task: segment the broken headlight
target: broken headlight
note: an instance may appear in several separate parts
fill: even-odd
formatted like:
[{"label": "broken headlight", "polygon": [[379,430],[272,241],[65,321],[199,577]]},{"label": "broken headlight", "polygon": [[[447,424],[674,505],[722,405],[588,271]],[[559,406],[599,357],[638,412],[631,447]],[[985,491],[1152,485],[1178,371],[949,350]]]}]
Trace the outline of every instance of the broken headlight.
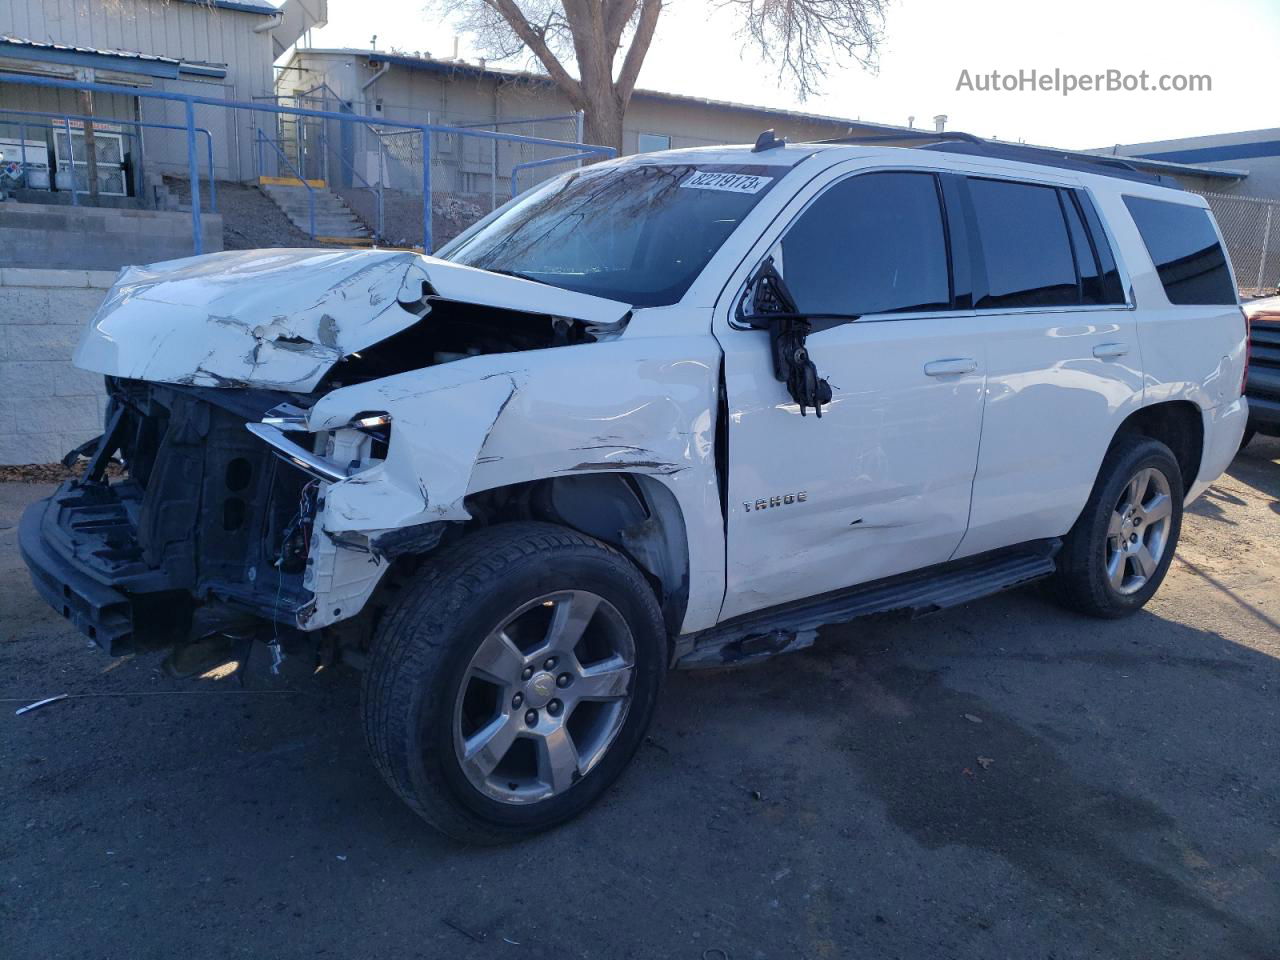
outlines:
[{"label": "broken headlight", "polygon": [[[385,459],[390,436],[391,414],[384,412],[362,412],[340,427],[318,433],[309,431],[303,411],[282,404],[267,413],[260,422],[247,422],[245,428],[272,447],[277,456],[314,478],[332,483],[344,480],[368,461]],[[303,436],[313,438],[310,447],[301,442]],[[359,435],[353,437],[346,431],[354,431]]]}]

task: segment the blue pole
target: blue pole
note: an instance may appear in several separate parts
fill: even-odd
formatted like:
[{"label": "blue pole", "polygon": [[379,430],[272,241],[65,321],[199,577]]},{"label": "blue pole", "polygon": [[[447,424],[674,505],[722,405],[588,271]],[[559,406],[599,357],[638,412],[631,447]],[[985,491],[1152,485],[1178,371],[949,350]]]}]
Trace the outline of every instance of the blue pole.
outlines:
[{"label": "blue pole", "polygon": [[194,105],[188,98],[185,102],[185,110],[187,134],[188,167],[189,171],[192,214],[193,242],[193,251],[197,256],[203,253],[200,188],[195,132]]},{"label": "blue pole", "polygon": [[432,248],[432,214],[431,191],[430,148],[430,135],[427,129],[422,128],[423,156],[423,173],[422,177],[423,199],[423,251],[425,255],[430,255]]},{"label": "blue pole", "polygon": [[64,126],[67,139],[68,155],[68,166],[71,188],[71,201],[73,206],[78,206],[78,200],[75,181],[75,173],[74,150],[69,117],[64,117]]},{"label": "blue pole", "polygon": [[205,133],[207,140],[207,150],[209,167],[210,183],[210,204],[211,212],[216,212],[217,207],[216,202],[216,187],[214,165],[214,157],[212,135],[207,131],[201,131]]}]

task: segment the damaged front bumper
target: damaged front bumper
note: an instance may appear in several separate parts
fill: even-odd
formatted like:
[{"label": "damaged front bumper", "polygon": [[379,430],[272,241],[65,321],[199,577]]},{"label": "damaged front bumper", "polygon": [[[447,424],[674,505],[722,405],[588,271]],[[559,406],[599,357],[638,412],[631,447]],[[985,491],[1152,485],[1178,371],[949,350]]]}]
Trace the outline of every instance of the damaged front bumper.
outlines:
[{"label": "damaged front bumper", "polygon": [[113,381],[106,446],[119,446],[129,466],[128,477],[109,482],[105,477],[68,480],[52,496],[29,506],[20,525],[20,547],[38,592],[80,630],[112,654],[167,646],[190,632],[206,633],[266,620],[284,628],[306,629],[315,609],[316,552],[311,543],[321,484],[283,461],[243,427],[248,417],[258,418],[280,400],[270,391],[226,391]]}]

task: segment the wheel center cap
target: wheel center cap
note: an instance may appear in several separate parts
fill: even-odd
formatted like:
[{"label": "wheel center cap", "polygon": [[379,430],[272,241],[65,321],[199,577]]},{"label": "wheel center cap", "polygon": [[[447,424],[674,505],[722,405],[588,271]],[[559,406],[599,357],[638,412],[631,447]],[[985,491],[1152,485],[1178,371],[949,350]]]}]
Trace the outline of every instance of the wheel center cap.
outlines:
[{"label": "wheel center cap", "polygon": [[526,686],[525,698],[528,706],[535,709],[545,706],[552,698],[556,689],[556,681],[554,676],[547,672],[539,672],[530,679]]}]

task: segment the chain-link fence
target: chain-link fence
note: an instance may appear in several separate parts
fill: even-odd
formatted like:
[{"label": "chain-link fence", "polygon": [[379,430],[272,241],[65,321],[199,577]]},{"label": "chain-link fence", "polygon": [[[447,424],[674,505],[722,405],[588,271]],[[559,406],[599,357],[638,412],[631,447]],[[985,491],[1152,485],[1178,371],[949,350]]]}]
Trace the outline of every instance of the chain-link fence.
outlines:
[{"label": "chain-link fence", "polygon": [[[184,90],[123,90],[115,85],[0,73],[0,84],[90,94],[93,116],[35,111],[18,119],[16,136],[0,126],[0,140],[15,139],[20,159],[0,175],[19,178],[25,187],[44,176],[46,192],[108,205],[156,207],[155,194],[168,193],[164,206],[190,209],[194,251],[202,252],[201,214],[217,210],[217,183],[247,191],[256,182],[277,206],[284,230],[314,241],[344,244],[370,242],[435,249],[511,195],[511,182],[521,175],[519,190],[588,157],[614,155],[614,149],[581,144],[579,116],[509,120],[398,116],[392,110],[377,117],[360,116],[324,85],[299,96],[250,102],[227,101]],[[47,146],[29,139],[24,124],[45,128]],[[257,213],[247,212],[249,222],[264,217],[259,196]],[[119,203],[103,203],[103,197],[118,197]],[[224,216],[224,234],[232,228]]]},{"label": "chain-link fence", "polygon": [[1280,284],[1280,199],[1270,199],[1214,193],[1204,193],[1226,242],[1241,294],[1245,296],[1261,296],[1275,293]]}]

